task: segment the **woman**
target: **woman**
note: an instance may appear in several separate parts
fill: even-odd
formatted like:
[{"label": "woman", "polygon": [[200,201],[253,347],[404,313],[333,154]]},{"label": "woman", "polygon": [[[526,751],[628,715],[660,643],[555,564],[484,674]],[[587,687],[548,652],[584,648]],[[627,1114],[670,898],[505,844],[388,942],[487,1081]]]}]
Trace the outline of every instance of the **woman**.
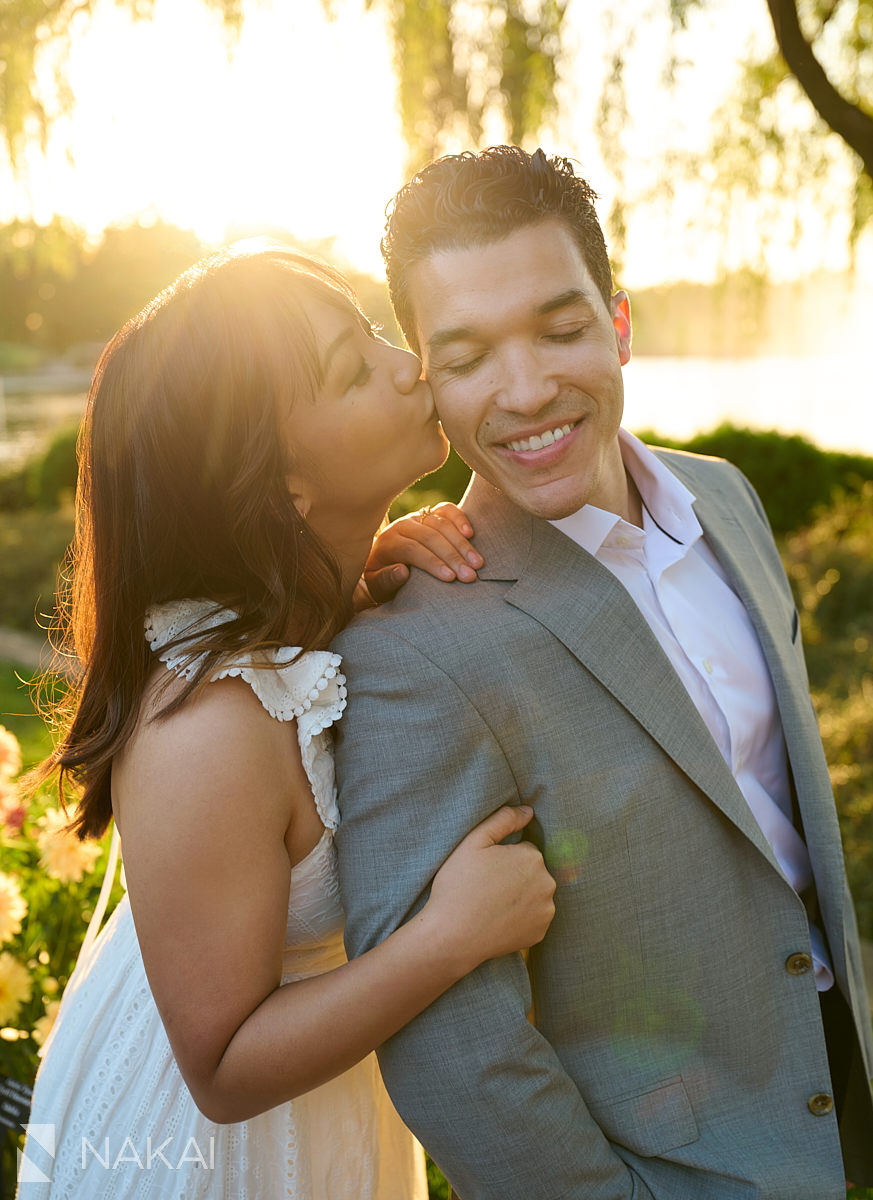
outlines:
[{"label": "woman", "polygon": [[31,1124],[55,1125],[53,1184],[22,1184],[20,1197],[192,1197],[408,1200],[426,1196],[419,1153],[383,1091],[372,1050],[480,962],[541,940],[553,913],[553,883],[531,845],[498,845],[530,819],[530,809],[500,809],[462,842],[437,874],[428,903],[383,944],[346,964],[332,838],[337,822],[329,733],[346,703],[339,658],[325,648],[351,613],[351,597],[391,498],[443,460],[446,446],[417,358],[376,338],[336,273],[285,251],[222,254],[187,272],[115,336],[99,363],[86,412],[77,513],[72,632],[85,671],[68,733],[43,770],[83,789],[74,824],[80,836],[100,836],[113,816],[123,844],[128,894],[93,945],[89,938],[67,991],[35,1085]]}]

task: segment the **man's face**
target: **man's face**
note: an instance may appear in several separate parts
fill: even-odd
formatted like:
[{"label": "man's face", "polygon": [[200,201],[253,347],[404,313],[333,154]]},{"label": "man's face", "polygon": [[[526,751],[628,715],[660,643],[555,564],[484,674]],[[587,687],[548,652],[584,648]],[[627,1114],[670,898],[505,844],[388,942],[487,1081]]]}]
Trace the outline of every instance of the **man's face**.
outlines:
[{"label": "man's face", "polygon": [[589,502],[626,516],[627,488],[617,437],[623,409],[622,367],[630,358],[630,323],[627,296],[618,292],[607,309],[569,230],[560,220],[547,218],[487,245],[437,251],[410,268],[409,289],[425,369],[446,434],[464,460],[523,509],[547,519],[563,518]]}]

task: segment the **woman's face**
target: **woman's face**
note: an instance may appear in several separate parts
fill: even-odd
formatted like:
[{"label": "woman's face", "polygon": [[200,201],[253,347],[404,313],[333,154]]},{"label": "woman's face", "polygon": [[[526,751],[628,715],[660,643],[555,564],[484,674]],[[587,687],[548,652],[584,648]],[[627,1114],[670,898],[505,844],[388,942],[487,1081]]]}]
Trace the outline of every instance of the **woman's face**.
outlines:
[{"label": "woman's face", "polygon": [[392,500],[420,476],[438,468],[445,459],[449,448],[435,412],[429,385],[420,378],[421,364],[417,357],[376,337],[369,325],[350,303],[314,300],[308,314],[315,330],[324,383],[313,404],[297,403],[286,418],[285,427],[293,464],[289,482],[296,502],[315,530],[335,545],[367,521],[374,532]]}]

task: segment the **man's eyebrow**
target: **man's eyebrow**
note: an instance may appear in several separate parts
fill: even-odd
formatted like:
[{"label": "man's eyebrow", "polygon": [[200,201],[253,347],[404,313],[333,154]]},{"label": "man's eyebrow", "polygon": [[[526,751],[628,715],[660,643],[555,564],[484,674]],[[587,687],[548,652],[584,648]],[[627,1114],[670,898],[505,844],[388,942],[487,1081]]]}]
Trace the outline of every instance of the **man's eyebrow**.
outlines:
[{"label": "man's eyebrow", "polygon": [[568,306],[582,303],[593,310],[594,307],[590,298],[585,292],[578,288],[571,288],[546,301],[536,309],[536,315],[545,315]]},{"label": "man's eyebrow", "polygon": [[331,363],[337,352],[345,341],[352,337],[354,333],[354,329],[349,326],[344,329],[330,344],[326,350],[322,364],[322,374],[326,377],[329,371]]},{"label": "man's eyebrow", "polygon": [[[534,311],[536,316],[544,316],[561,309],[576,304],[584,305],[593,311],[594,305],[590,297],[580,288],[571,288],[549,299],[537,307]],[[476,337],[476,331],[470,326],[461,326],[437,331],[427,342],[428,349],[432,351],[439,350],[452,343]]]},{"label": "man's eyebrow", "polygon": [[452,343],[474,337],[476,332],[470,327],[457,327],[438,331],[427,341],[427,346],[431,351],[440,349]]}]

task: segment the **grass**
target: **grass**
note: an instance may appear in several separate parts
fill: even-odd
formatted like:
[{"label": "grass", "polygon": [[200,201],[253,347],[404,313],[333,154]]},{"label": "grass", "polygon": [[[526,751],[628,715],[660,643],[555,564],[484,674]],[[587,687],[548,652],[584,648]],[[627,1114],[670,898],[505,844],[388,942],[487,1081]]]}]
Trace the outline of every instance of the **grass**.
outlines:
[{"label": "grass", "polygon": [[0,663],[0,723],[13,732],[20,742],[24,764],[28,766],[38,762],[48,754],[52,745],[50,733],[40,716],[35,712],[30,685],[34,673],[8,663]]}]

